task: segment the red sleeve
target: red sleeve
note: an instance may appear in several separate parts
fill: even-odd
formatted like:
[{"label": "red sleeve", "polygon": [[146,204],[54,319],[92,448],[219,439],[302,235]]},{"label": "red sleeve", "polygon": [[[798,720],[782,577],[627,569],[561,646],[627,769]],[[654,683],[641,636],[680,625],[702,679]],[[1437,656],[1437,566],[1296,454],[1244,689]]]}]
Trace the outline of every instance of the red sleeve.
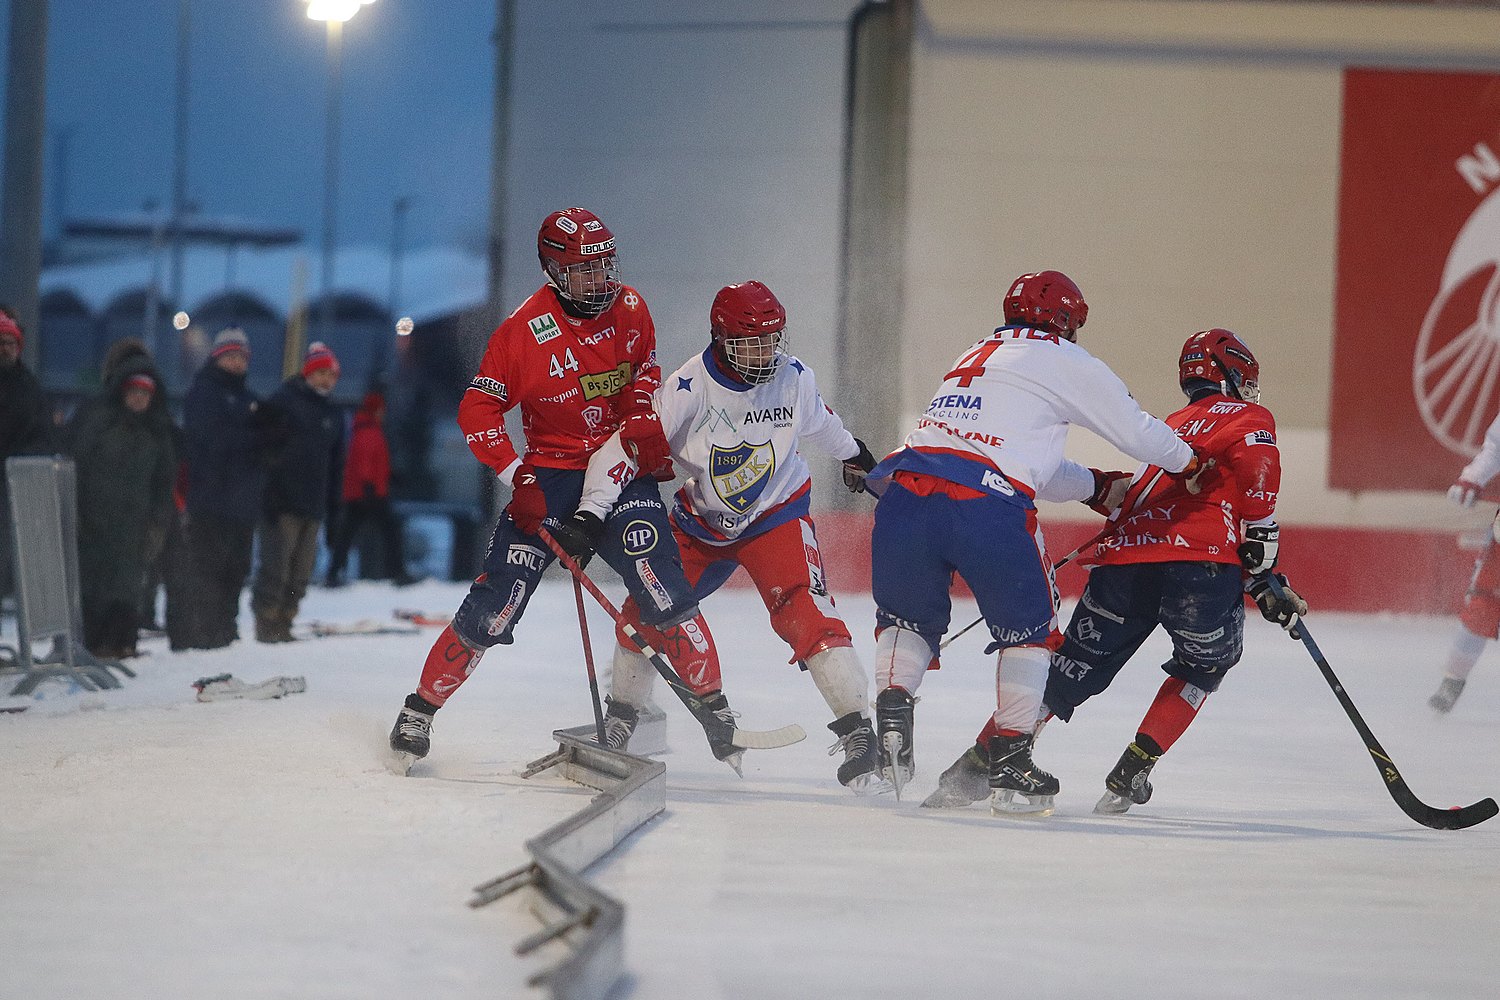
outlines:
[{"label": "red sleeve", "polygon": [[1267,409],[1255,407],[1246,411],[1236,422],[1235,435],[1223,453],[1233,471],[1236,488],[1235,504],[1242,521],[1257,521],[1274,515],[1280,482],[1281,471],[1274,419]]},{"label": "red sleeve", "polygon": [[[632,369],[632,377],[630,388],[642,390],[649,395],[660,389],[662,376],[657,354],[654,322],[644,302],[632,289],[628,295],[622,296],[622,302],[632,321],[632,326],[640,335],[633,339],[627,338],[626,353]],[[628,392],[621,395],[627,397],[634,395]]]},{"label": "red sleeve", "polygon": [[507,321],[492,334],[479,370],[460,401],[457,419],[467,444],[478,459],[499,474],[517,460],[518,454],[505,428],[504,415],[512,408],[503,347]]}]

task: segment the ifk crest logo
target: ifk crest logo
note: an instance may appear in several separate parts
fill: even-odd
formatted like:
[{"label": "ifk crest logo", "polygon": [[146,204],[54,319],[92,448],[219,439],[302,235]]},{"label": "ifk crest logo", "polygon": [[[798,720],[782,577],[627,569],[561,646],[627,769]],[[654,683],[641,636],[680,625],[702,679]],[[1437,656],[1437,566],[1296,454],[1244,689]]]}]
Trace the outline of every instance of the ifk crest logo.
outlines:
[{"label": "ifk crest logo", "polygon": [[709,459],[709,473],[716,493],[725,504],[737,512],[742,513],[754,505],[763,493],[775,469],[775,457],[771,442],[755,445],[744,443],[728,448],[712,445]]}]

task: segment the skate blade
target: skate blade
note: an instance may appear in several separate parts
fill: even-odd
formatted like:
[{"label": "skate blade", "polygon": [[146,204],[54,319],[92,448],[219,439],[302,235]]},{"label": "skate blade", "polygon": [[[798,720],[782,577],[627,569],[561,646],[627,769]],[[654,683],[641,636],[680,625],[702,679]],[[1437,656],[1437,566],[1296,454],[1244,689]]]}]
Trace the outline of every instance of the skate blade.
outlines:
[{"label": "skate blade", "polygon": [[1055,795],[1039,795],[1031,796],[1013,789],[998,789],[993,792],[991,800],[991,812],[993,816],[1035,818],[1043,818],[1053,814],[1055,806]]},{"label": "skate blade", "polygon": [[889,767],[880,768],[881,777],[890,783],[893,788],[897,802],[901,800],[903,787],[910,779],[913,771],[895,763],[905,743],[898,732],[888,732],[881,738],[887,758],[893,762]]},{"label": "skate blade", "polygon": [[894,788],[889,782],[884,780],[873,772],[857,776],[844,786],[855,795],[862,797],[879,795],[890,791]]},{"label": "skate blade", "polygon": [[989,794],[989,790],[986,786],[984,793],[976,796],[971,796],[958,789],[946,789],[940,786],[920,804],[920,808],[939,809],[947,809],[964,808],[982,799]]},{"label": "skate blade", "polygon": [[1120,815],[1126,813],[1133,803],[1131,799],[1120,796],[1107,790],[1096,804],[1093,811],[1098,815]]},{"label": "skate blade", "polygon": [[722,758],[723,762],[733,769],[736,774],[742,778],[744,777],[742,768],[743,752],[737,752]]},{"label": "skate blade", "polygon": [[409,752],[391,751],[387,758],[387,766],[392,774],[404,777],[409,776],[411,770],[419,758]]}]

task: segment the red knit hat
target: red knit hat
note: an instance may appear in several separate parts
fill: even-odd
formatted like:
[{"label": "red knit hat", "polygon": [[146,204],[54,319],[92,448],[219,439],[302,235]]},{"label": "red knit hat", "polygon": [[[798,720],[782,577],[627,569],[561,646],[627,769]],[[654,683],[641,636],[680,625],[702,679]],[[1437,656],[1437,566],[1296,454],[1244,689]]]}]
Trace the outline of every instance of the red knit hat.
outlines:
[{"label": "red knit hat", "polygon": [[248,356],[250,352],[248,338],[242,329],[235,327],[230,327],[223,330],[214,338],[210,354],[211,358],[218,358],[232,352],[240,352]]},{"label": "red knit hat", "polygon": [[385,397],[379,392],[375,391],[370,391],[363,397],[360,408],[360,413],[372,414],[379,410],[384,409],[386,405]]},{"label": "red knit hat", "polygon": [[301,374],[305,377],[317,371],[324,369],[331,369],[337,374],[340,369],[339,363],[333,351],[324,342],[319,341],[309,344]]},{"label": "red knit hat", "polygon": [[141,389],[153,394],[156,390],[156,381],[149,375],[142,373],[137,373],[126,378],[121,386],[124,391],[132,389]]},{"label": "red knit hat", "polygon": [[19,325],[8,316],[0,312],[0,337],[14,337],[20,347],[24,345],[24,338]]}]

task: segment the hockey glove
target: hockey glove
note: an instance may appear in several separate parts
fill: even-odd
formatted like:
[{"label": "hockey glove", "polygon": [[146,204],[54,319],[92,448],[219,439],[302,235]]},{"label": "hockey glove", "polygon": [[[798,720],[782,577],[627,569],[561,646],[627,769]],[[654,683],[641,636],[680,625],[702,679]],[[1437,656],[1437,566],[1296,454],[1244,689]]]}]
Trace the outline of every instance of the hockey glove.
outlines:
[{"label": "hockey glove", "polygon": [[875,467],[875,459],[864,442],[855,437],[858,452],[842,462],[842,475],[845,486],[852,493],[866,492],[865,480],[869,471]]},{"label": "hockey glove", "polygon": [[1132,479],[1132,473],[1120,471],[1107,472],[1090,468],[1094,481],[1094,491],[1089,498],[1083,501],[1087,506],[1102,515],[1108,517],[1121,506]]},{"label": "hockey glove", "polygon": [[666,439],[658,416],[652,407],[650,393],[643,389],[628,390],[630,397],[620,407],[622,419],[620,430],[621,439],[627,453],[642,472],[653,475],[658,481],[667,481],[674,478],[670,447]]},{"label": "hockey glove", "polygon": [[1272,589],[1269,581],[1272,574],[1268,572],[1252,576],[1245,589],[1255,601],[1262,615],[1266,620],[1282,627],[1294,638],[1300,638],[1300,631],[1297,626],[1301,616],[1308,612],[1308,604],[1288,584],[1284,575],[1274,574],[1281,587],[1282,596],[1278,596]]},{"label": "hockey glove", "polygon": [[574,513],[570,519],[553,528],[551,532],[555,541],[578,565],[580,569],[585,568],[592,557],[603,534],[604,522],[592,512],[579,511]]},{"label": "hockey glove", "polygon": [[1238,547],[1237,552],[1244,569],[1253,576],[1266,573],[1274,569],[1278,558],[1279,542],[1279,526],[1273,522],[1268,524],[1248,525],[1245,531],[1245,541]]},{"label": "hockey glove", "polygon": [[1460,478],[1447,490],[1447,498],[1455,504],[1463,508],[1471,508],[1478,499],[1482,491],[1482,486],[1466,479]]},{"label": "hockey glove", "polygon": [[516,469],[512,482],[513,494],[506,511],[519,530],[526,535],[536,535],[547,514],[546,496],[538,485],[535,469],[528,464],[522,464]]}]

